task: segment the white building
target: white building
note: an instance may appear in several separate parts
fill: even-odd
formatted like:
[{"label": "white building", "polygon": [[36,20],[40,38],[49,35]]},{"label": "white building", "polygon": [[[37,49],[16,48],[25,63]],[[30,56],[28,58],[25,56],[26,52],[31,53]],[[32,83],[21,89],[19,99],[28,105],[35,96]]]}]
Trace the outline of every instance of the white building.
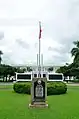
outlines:
[{"label": "white building", "polygon": [[[42,71],[47,71],[49,69],[47,68],[53,67],[53,72],[57,72],[55,71],[61,67],[62,66],[43,66],[41,67]],[[23,65],[19,65],[15,67],[25,68],[27,71],[27,67],[30,67],[33,71],[37,71],[38,67],[36,66],[32,66],[28,65],[28,66]]]}]

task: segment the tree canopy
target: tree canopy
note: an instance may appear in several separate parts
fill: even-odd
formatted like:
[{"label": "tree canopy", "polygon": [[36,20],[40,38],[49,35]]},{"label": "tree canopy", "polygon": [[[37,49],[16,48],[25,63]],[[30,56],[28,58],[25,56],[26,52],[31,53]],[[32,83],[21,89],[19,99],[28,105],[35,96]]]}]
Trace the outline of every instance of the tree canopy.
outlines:
[{"label": "tree canopy", "polygon": [[3,52],[0,50],[0,65],[2,60],[1,54],[2,56]]},{"label": "tree canopy", "polygon": [[10,81],[10,77],[13,76],[15,77],[15,73],[18,72],[19,73],[23,73],[27,70],[23,68],[22,69],[17,67],[14,67],[9,65],[1,64],[0,67],[0,76],[3,80],[4,82],[4,80],[7,81],[8,76]]},{"label": "tree canopy", "polygon": [[63,66],[56,70],[58,71],[55,72],[59,73],[63,73],[64,75],[71,76],[76,76],[78,79],[79,75],[79,41],[74,41],[76,42],[73,42],[75,46],[75,47],[71,49],[71,54],[73,58],[74,56],[73,63]]}]

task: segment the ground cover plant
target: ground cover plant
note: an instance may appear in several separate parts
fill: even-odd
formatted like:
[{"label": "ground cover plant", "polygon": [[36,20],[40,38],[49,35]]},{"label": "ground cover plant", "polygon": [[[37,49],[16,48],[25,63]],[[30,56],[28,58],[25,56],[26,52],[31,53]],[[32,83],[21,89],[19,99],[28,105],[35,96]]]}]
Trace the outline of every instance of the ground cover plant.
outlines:
[{"label": "ground cover plant", "polygon": [[5,86],[1,86],[4,88],[0,88],[0,119],[49,119],[47,118],[54,119],[79,119],[79,87],[77,86],[68,86],[68,90],[66,94],[60,95],[58,95],[48,96],[47,99],[49,106],[50,107],[43,109],[45,108],[33,108],[33,109],[28,107],[28,105],[30,102],[30,100],[31,96],[26,94],[19,94],[15,93],[12,89],[12,86],[8,88],[8,87],[7,85],[5,89]]}]

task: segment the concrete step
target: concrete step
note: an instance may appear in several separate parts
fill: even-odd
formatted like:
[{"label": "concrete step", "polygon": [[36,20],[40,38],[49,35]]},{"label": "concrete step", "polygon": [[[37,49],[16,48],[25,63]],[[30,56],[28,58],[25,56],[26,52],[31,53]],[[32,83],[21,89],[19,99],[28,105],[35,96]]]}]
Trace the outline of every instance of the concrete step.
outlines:
[{"label": "concrete step", "polygon": [[43,102],[34,102],[34,105],[45,105],[47,103]]},{"label": "concrete step", "polygon": [[48,107],[48,104],[29,104],[29,107],[36,108],[44,108]]}]

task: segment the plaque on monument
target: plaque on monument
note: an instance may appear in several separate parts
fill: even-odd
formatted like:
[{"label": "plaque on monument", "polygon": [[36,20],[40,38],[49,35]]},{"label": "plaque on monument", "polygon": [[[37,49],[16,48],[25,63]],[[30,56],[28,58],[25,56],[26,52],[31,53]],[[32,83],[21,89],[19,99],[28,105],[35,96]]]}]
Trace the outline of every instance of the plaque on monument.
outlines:
[{"label": "plaque on monument", "polygon": [[36,97],[43,97],[43,86],[40,84],[39,83],[36,87],[35,93],[36,95]]},{"label": "plaque on monument", "polygon": [[34,98],[36,101],[41,100],[45,100],[45,82],[41,80],[36,81],[38,80],[36,80],[34,83]]}]

